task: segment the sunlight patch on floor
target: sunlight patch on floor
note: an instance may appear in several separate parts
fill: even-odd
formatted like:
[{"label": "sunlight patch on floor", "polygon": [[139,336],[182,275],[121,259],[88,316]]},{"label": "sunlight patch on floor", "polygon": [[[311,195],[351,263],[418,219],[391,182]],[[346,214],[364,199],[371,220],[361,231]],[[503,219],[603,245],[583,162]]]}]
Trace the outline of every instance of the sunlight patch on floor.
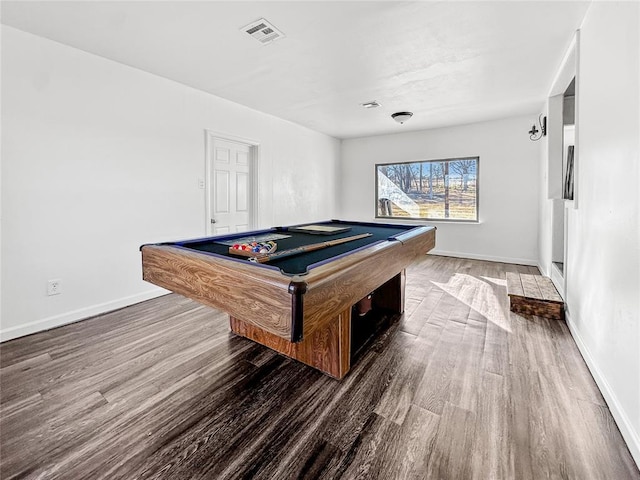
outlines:
[{"label": "sunlight patch on floor", "polygon": [[483,276],[478,277],[486,281],[502,287],[506,288],[507,284],[506,279],[500,279],[489,277]]},{"label": "sunlight patch on floor", "polygon": [[445,292],[467,305],[490,321],[506,331],[511,332],[511,328],[509,324],[508,308],[506,300],[505,280],[489,277],[476,277],[468,274],[456,273],[451,277],[447,283],[431,282],[440,288]]}]

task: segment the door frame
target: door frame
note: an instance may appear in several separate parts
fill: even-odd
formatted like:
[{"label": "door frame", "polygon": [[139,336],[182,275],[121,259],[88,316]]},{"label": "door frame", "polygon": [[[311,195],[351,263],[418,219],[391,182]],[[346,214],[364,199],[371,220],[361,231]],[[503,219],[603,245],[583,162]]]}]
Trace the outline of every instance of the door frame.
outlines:
[{"label": "door frame", "polygon": [[[574,35],[553,81],[548,95],[549,135],[547,161],[548,161],[547,184],[548,197],[551,202],[562,202],[563,222],[562,228],[563,242],[563,269],[561,273],[553,262],[554,240],[554,223],[553,218],[555,210],[552,205],[551,226],[550,230],[551,238],[551,255],[549,269],[549,276],[563,299],[567,298],[568,285],[567,281],[569,265],[569,223],[572,216],[572,211],[578,208],[579,182],[579,131],[578,112],[579,104],[577,100],[580,94],[580,29]],[[575,94],[574,155],[574,195],[573,200],[563,199],[563,182],[564,178],[563,163],[563,157],[566,147],[564,143],[563,107],[564,93],[573,79],[575,79]]]},{"label": "door frame", "polygon": [[260,143],[255,140],[206,129],[205,130],[205,196],[205,234],[208,236],[213,235],[211,220],[212,216],[210,199],[214,188],[211,184],[211,166],[213,158],[212,153],[216,140],[229,141],[246,145],[249,147],[249,192],[250,196],[249,209],[249,230],[253,230],[257,227],[259,216],[259,198],[258,163],[260,156]]}]

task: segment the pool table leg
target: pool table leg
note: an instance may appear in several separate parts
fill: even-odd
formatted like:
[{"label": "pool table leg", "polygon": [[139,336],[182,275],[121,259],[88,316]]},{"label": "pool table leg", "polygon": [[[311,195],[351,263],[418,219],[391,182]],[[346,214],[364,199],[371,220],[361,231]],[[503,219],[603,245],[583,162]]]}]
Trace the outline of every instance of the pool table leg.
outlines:
[{"label": "pool table leg", "polygon": [[292,343],[287,340],[266,331],[251,324],[234,317],[230,317],[230,327],[233,332],[270,348],[278,352],[315,368],[335,378],[340,379],[344,377],[350,369],[351,353],[351,307],[350,307],[314,331],[298,343]]}]

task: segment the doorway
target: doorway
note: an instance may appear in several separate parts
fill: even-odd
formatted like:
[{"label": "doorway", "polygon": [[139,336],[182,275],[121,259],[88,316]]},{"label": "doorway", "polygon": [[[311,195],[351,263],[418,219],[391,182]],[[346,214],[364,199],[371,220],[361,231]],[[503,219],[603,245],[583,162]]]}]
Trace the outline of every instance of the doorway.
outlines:
[{"label": "doorway", "polygon": [[549,98],[549,110],[548,173],[547,177],[548,187],[548,197],[552,203],[550,223],[551,243],[551,255],[549,269],[551,279],[562,297],[566,299],[568,262],[570,258],[568,235],[572,209],[577,208],[576,195],[578,162],[576,145],[578,145],[577,104],[579,43],[579,31],[577,31],[552,87]]},{"label": "doorway", "polygon": [[242,232],[254,229],[257,217],[257,165],[259,145],[253,141],[214,133],[206,131],[206,169],[205,183],[206,219],[205,217],[207,235],[216,235]]}]

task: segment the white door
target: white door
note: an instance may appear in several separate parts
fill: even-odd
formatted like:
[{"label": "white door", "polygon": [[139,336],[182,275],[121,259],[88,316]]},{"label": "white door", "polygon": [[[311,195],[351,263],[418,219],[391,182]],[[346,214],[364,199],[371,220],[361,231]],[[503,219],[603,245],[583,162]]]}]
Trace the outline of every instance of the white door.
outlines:
[{"label": "white door", "polygon": [[251,186],[250,176],[251,172],[251,164],[250,160],[251,146],[246,144],[215,138],[212,143],[212,150],[209,156],[209,196],[210,228],[209,233],[214,235],[246,231],[250,226]]}]

